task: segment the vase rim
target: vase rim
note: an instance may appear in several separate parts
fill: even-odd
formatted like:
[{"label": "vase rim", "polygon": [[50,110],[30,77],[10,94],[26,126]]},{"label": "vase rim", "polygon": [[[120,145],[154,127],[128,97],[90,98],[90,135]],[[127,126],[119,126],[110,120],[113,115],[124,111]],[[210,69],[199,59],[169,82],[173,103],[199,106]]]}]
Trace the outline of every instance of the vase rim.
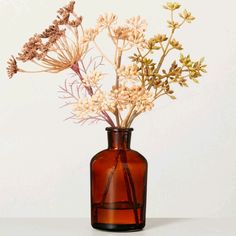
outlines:
[{"label": "vase rim", "polygon": [[111,127],[106,127],[105,131],[106,129],[106,131],[119,132],[130,132],[134,130],[133,128],[125,128]]}]

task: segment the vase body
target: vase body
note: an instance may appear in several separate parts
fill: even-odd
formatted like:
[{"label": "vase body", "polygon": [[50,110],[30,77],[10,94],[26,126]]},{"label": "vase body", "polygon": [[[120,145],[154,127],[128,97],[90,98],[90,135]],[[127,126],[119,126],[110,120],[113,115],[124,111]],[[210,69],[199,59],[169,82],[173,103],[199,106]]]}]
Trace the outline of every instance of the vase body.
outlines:
[{"label": "vase body", "polygon": [[145,225],[146,200],[147,178],[147,161],[142,155],[135,151],[130,149],[130,142],[132,129],[106,128],[108,137],[108,149],[101,151],[93,157],[90,163],[91,187],[91,223],[94,228],[113,231],[124,231],[141,230]]}]

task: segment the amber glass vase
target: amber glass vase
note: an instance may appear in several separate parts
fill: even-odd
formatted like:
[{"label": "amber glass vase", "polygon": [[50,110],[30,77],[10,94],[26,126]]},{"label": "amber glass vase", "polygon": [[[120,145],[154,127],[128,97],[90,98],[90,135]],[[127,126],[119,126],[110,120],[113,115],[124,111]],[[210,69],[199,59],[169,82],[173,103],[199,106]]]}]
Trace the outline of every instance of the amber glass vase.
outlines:
[{"label": "amber glass vase", "polygon": [[147,161],[142,155],[135,151],[130,149],[130,144],[132,128],[127,128],[123,129],[119,128],[106,128],[108,136],[108,149],[100,152],[93,157],[90,164],[91,182],[91,223],[94,228],[113,231],[124,231],[141,230],[145,225],[146,196],[147,180]]}]

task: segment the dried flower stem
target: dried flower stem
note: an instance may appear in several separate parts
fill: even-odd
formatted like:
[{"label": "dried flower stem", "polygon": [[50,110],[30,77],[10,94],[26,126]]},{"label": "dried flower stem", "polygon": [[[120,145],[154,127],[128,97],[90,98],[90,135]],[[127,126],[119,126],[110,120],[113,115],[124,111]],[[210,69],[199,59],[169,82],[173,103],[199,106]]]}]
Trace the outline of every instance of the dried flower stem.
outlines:
[{"label": "dried flower stem", "polygon": [[128,125],[130,121],[130,119],[135,108],[135,103],[129,110],[128,115],[127,113],[126,117],[122,123],[121,127],[128,127]]},{"label": "dried flower stem", "polygon": [[171,34],[169,38],[168,42],[165,48],[162,56],[161,57],[159,62],[157,66],[157,73],[159,72],[166,56],[167,56],[168,49],[171,41],[173,37],[175,30],[176,29],[172,29]]},{"label": "dried flower stem", "polygon": [[[182,27],[184,23],[190,23],[195,19],[187,9],[178,14],[181,20],[176,21],[175,12],[182,6],[175,2],[168,2],[163,7],[170,12],[168,26],[171,30],[169,37],[164,34],[158,34],[146,40],[145,33],[147,29],[147,22],[139,16],[133,17],[126,20],[125,24],[118,25],[118,17],[114,14],[107,14],[99,16],[95,28],[84,29],[82,23],[82,17],[77,15],[74,9],[75,1],[71,1],[68,5],[59,9],[58,14],[56,18],[51,25],[42,32],[31,37],[24,45],[17,57],[11,57],[8,63],[7,72],[10,79],[17,73],[22,72],[36,73],[43,72],[57,73],[69,68],[73,70],[78,77],[78,83],[72,83],[72,87],[66,86],[64,90],[62,88],[63,95],[61,98],[71,100],[65,104],[73,104],[73,118],[77,118],[81,124],[87,121],[97,121],[101,120],[106,121],[111,127],[130,127],[135,118],[144,112],[149,111],[154,107],[154,101],[165,95],[173,99],[177,98],[173,95],[174,91],[170,86],[177,84],[183,87],[188,87],[188,80],[198,83],[198,78],[202,76],[202,73],[206,73],[205,65],[203,64],[204,58],[194,61],[187,55],[180,54],[180,57],[173,61],[169,68],[163,68],[164,63],[169,53],[175,50],[179,51],[183,50],[182,44],[173,37],[176,30]],[[100,83],[105,76],[100,69],[103,64],[103,60],[110,64],[115,72],[115,76],[113,85],[109,91],[105,91]],[[111,60],[106,52],[96,40],[98,36],[104,32],[108,33],[108,36],[114,46],[114,59]],[[41,69],[31,72],[19,67],[18,63],[31,62]],[[100,55],[101,60],[97,61],[97,55],[93,56],[88,61],[88,55],[93,50]],[[125,55],[129,57],[132,63],[129,65],[123,65]],[[159,52],[158,61],[154,55]],[[127,55],[131,49],[133,55]],[[78,94],[73,96],[73,91]],[[92,43],[95,47],[90,48]]]},{"label": "dried flower stem", "polygon": [[[104,120],[107,121],[108,124],[112,126],[110,127],[115,127],[115,125],[111,118],[110,117],[107,113],[106,111],[101,111],[104,117]],[[80,70],[78,64],[79,63],[75,64],[70,68],[79,76],[79,77],[82,82],[83,82],[83,78],[80,72]],[[87,90],[89,95],[92,96],[93,96],[93,91],[91,87],[85,86],[86,90]]]},{"label": "dried flower stem", "polygon": [[114,164],[105,187],[102,195],[101,206],[104,206],[107,195],[109,191],[112,180],[120,160],[121,162],[124,174],[124,178],[127,194],[128,199],[129,203],[133,209],[135,221],[135,222],[137,225],[139,221],[138,218],[138,211],[137,213],[138,204],[137,200],[135,187],[131,173],[128,165],[127,164],[127,160],[126,153],[122,150],[118,150],[115,159]]},{"label": "dried flower stem", "polygon": [[108,62],[112,65],[114,66],[113,62],[107,57],[105,53],[104,53],[96,42],[95,40],[93,41],[95,46],[100,53],[107,61]]}]

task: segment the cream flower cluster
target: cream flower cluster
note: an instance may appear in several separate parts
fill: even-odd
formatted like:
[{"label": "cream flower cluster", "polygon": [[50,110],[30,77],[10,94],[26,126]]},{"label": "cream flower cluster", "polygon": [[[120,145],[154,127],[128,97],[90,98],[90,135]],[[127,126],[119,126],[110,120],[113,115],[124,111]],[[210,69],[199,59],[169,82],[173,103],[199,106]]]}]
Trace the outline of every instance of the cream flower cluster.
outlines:
[{"label": "cream flower cluster", "polygon": [[116,106],[120,111],[123,111],[129,108],[134,107],[134,110],[140,113],[147,111],[150,111],[153,107],[154,105],[153,100],[153,96],[151,92],[147,90],[143,87],[139,86],[128,87],[124,86],[120,86],[117,90],[114,86],[110,93],[110,97],[113,102],[112,101],[111,106],[114,110]]},{"label": "cream flower cluster", "polygon": [[99,34],[99,30],[96,28],[90,28],[86,30],[85,31],[83,37],[83,43],[87,43],[91,41],[94,41],[98,34]]},{"label": "cream flower cluster", "polygon": [[144,33],[147,29],[147,22],[139,16],[138,16],[130,18],[126,22],[127,24],[130,29],[128,36],[128,41],[132,44],[130,45],[140,47],[142,48],[146,46],[144,46],[146,41],[145,40]]},{"label": "cream flower cluster", "polygon": [[98,20],[97,21],[97,27],[100,28],[111,26],[112,24],[116,23],[118,18],[117,15],[116,15],[112,13],[110,14],[106,13],[106,14],[99,16]]},{"label": "cream flower cluster", "polygon": [[83,42],[86,43],[90,42],[95,41],[96,38],[103,30],[108,29],[109,35],[115,43],[116,40],[125,40],[126,42],[126,46],[128,46],[128,48],[135,46],[141,48],[145,47],[146,40],[145,39],[144,32],[146,31],[147,27],[147,22],[139,16],[133,17],[129,19],[127,19],[124,25],[117,25],[117,21],[118,19],[117,15],[116,15],[112,13],[111,14],[107,14],[99,16],[98,20],[97,18],[97,23],[95,28],[91,28],[87,29],[84,33]]},{"label": "cream flower cluster", "polygon": [[102,113],[103,111],[107,111],[114,112],[117,106],[119,111],[123,111],[129,108],[133,108],[133,110],[139,113],[150,111],[154,105],[153,100],[153,95],[151,92],[140,86],[127,87],[125,86],[120,86],[117,90],[114,86],[108,95],[103,92],[99,90],[92,96],[79,99],[77,103],[74,104],[74,112],[78,119],[86,119],[93,115]]},{"label": "cream flower cluster", "polygon": [[120,79],[120,82],[125,85],[125,84],[129,82],[134,83],[139,81],[138,76],[139,75],[138,71],[138,67],[134,64],[133,65],[125,66],[124,65],[120,67],[117,71],[117,73]]},{"label": "cream flower cluster", "polygon": [[74,112],[77,118],[81,120],[84,119],[86,119],[92,116],[96,116],[100,114],[103,111],[109,110],[108,102],[105,93],[99,90],[96,93],[90,97],[87,97],[79,99],[74,105]]},{"label": "cream flower cluster", "polygon": [[83,85],[87,87],[93,87],[98,88],[99,84],[98,86],[99,81],[102,79],[102,73],[98,71],[94,70],[92,72],[84,75],[83,80]]}]

